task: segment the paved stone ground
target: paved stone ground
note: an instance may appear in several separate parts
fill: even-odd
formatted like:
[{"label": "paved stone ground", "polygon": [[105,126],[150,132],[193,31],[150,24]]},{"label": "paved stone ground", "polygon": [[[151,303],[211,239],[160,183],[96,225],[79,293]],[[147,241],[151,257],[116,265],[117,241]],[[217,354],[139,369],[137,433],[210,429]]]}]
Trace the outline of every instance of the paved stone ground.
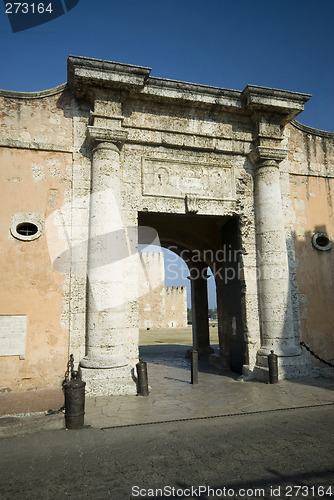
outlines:
[{"label": "paved stone ground", "polygon": [[143,423],[160,422],[212,416],[231,415],[252,412],[327,404],[334,404],[334,380],[321,378],[285,380],[273,385],[254,381],[244,382],[238,374],[227,372],[218,372],[204,361],[200,361],[199,385],[190,385],[190,361],[185,358],[185,353],[189,346],[171,345],[140,347],[141,358],[147,362],[149,383],[151,388],[150,397],[121,396],[86,398],[86,423],[97,428],[102,428]]},{"label": "paved stone ground", "polygon": [[[102,430],[89,428],[78,431],[53,431],[0,441],[0,500],[20,499],[24,500],[99,499],[125,500],[139,498],[187,498],[208,500],[212,498],[301,498],[334,498],[333,428],[334,422],[334,410],[332,406],[319,407],[230,416],[189,421],[143,425]],[[290,493],[289,486],[303,486],[298,495],[296,489]],[[217,495],[213,496],[213,490],[200,490],[199,486],[215,488]],[[323,495],[320,486],[326,486],[327,494]]]},{"label": "paved stone ground", "polygon": [[[129,396],[102,398],[89,398],[87,402],[86,423],[92,426],[79,431],[56,430],[0,440],[0,500],[33,500],[84,499],[187,498],[208,500],[212,498],[334,498],[333,426],[334,422],[333,380],[317,379],[286,381],[273,385],[256,382],[242,382],[236,374],[215,372],[205,362],[201,362],[198,387],[190,384],[189,361],[184,358],[185,347],[162,346],[158,349],[148,346],[141,349],[141,356],[147,361],[151,392],[149,398]],[[299,491],[288,486],[303,486]]]},{"label": "paved stone ground", "polygon": [[[334,380],[329,378],[284,380],[274,385],[253,381],[245,382],[236,374],[229,372],[218,372],[205,361],[200,361],[199,385],[190,385],[190,361],[185,359],[185,353],[189,346],[180,345],[142,346],[139,353],[148,364],[148,372],[151,392],[149,397],[121,396],[86,398],[86,424],[96,428],[106,428],[157,422],[165,422],[201,418],[242,414],[263,411],[320,405],[334,405]],[[49,415],[41,414],[0,416],[0,438],[11,437],[46,430],[60,429],[64,427],[64,414]],[[28,399],[20,402],[21,394],[11,395],[16,406],[28,403]],[[49,400],[43,400],[40,393],[34,402],[39,404],[46,403],[48,409]],[[59,408],[60,404],[53,409]]]}]

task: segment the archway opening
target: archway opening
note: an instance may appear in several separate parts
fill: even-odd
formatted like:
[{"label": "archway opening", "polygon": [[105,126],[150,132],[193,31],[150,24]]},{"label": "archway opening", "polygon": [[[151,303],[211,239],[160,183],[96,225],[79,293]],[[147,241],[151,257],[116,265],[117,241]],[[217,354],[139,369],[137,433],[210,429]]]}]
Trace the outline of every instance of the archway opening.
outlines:
[{"label": "archway opening", "polygon": [[167,245],[163,247],[150,244],[140,244],[139,249],[144,275],[140,284],[139,311],[140,345],[174,344],[187,346],[189,351],[196,344],[194,328],[198,317],[198,308],[204,306],[201,315],[209,333],[208,346],[215,343],[215,350],[218,350],[218,336],[215,280],[209,267],[202,285],[208,290],[204,290],[204,300],[199,304],[194,304],[192,291],[194,274],[198,273],[198,263],[196,269],[188,266],[181,256],[189,250],[171,245]]},{"label": "archway opening", "polygon": [[[242,373],[242,367],[247,361],[247,341],[243,317],[242,266],[239,222],[237,218],[231,217],[170,214],[146,212],[140,212],[138,216],[139,225],[153,228],[157,233],[160,246],[171,250],[181,258],[187,266],[188,313],[187,318],[191,324],[191,348],[198,350],[200,358],[206,358],[216,367]],[[215,339],[218,343],[212,350],[210,334],[216,328]],[[172,330],[178,323],[172,318],[168,326]],[[216,318],[210,322],[209,311],[216,313]],[[216,303],[212,301],[212,292],[215,287]],[[175,276],[175,261],[169,270],[174,270]],[[166,274],[167,286],[173,286],[168,284],[168,268]],[[176,289],[170,294],[177,294]]]}]

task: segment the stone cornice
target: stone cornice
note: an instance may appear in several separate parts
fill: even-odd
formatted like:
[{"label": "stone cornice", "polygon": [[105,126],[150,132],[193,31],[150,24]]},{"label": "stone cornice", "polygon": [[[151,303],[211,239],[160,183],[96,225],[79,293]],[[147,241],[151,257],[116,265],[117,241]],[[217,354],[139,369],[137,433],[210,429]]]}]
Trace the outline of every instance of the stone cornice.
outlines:
[{"label": "stone cornice", "polygon": [[331,132],[318,129],[307,126],[302,124],[296,120],[291,120],[291,125],[305,133],[331,139],[334,139],[334,132]]},{"label": "stone cornice", "polygon": [[305,102],[312,96],[305,94],[251,85],[247,85],[243,91],[234,90],[154,77],[150,77],[150,68],[82,57],[70,56],[68,60],[68,82],[77,97],[89,100],[94,99],[94,93],[111,90],[124,91],[125,97],[129,93],[139,98],[162,102],[179,103],[187,106],[208,107],[216,106],[233,112],[237,111],[249,115],[265,112],[277,115],[278,119],[283,126],[303,110]]},{"label": "stone cornice", "polygon": [[199,107],[216,105],[221,107],[242,109],[242,104],[240,100],[240,91],[180,81],[153,77],[150,77],[142,91],[142,97],[162,101],[181,101],[190,103]]},{"label": "stone cornice", "polygon": [[151,69],[146,67],[132,65],[82,57],[74,56],[70,55],[68,59],[68,84],[74,90],[76,97],[83,98],[87,98],[92,88],[106,88],[123,89],[128,91],[135,90],[140,91],[143,87],[150,73]]},{"label": "stone cornice", "polygon": [[255,148],[247,155],[252,164],[256,167],[267,161],[273,161],[277,163],[277,164],[284,160],[288,154],[288,150],[283,148],[273,148],[267,147],[259,146]]},{"label": "stone cornice", "polygon": [[256,86],[248,84],[242,92],[242,99],[244,104],[248,109],[259,113],[263,112],[278,113],[281,117],[280,121],[283,126],[290,121],[303,111],[305,103],[311,98],[311,94],[305,94],[282,90]]},{"label": "stone cornice", "polygon": [[124,130],[117,130],[119,129],[114,130],[92,126],[87,126],[87,135],[90,142],[92,146],[95,146],[102,143],[111,143],[116,145],[120,150],[128,136],[128,132]]},{"label": "stone cornice", "polygon": [[67,82],[51,89],[41,91],[29,92],[24,92],[5,90],[0,90],[0,96],[8,98],[19,99],[34,99],[43,98],[59,94],[63,92],[67,86]]}]

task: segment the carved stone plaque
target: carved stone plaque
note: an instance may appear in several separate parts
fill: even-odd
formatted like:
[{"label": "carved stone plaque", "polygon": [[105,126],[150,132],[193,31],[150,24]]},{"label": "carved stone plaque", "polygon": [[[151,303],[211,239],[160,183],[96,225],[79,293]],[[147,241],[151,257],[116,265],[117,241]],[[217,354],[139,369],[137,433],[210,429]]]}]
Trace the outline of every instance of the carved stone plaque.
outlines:
[{"label": "carved stone plaque", "polygon": [[7,356],[18,355],[21,359],[25,358],[26,330],[26,323],[27,317],[24,315],[0,315],[0,356]]},{"label": "carved stone plaque", "polygon": [[179,161],[145,158],[142,163],[142,172],[143,194],[151,196],[157,196],[177,198],[185,198],[186,195],[193,195],[200,199],[211,200],[235,200],[235,185],[233,168],[225,165],[188,163]]}]

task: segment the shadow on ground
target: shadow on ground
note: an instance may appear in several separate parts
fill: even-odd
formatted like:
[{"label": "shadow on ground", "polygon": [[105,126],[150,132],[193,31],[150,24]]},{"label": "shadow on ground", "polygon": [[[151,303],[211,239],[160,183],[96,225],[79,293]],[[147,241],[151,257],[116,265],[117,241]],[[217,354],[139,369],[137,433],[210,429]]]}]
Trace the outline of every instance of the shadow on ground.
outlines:
[{"label": "shadow on ground", "polygon": [[[139,347],[139,354],[141,359],[147,363],[169,367],[181,368],[189,372],[189,381],[190,379],[190,374],[191,366],[190,359],[186,359],[186,352],[193,348],[191,345],[171,344],[165,344],[163,345],[148,345]],[[229,377],[236,379],[240,377],[239,374],[226,370],[220,370],[210,364],[208,358],[198,360],[198,369],[200,373],[206,373],[219,376]],[[218,345],[212,345],[213,349],[218,353]],[[172,380],[177,380],[172,377],[168,377]]]}]

